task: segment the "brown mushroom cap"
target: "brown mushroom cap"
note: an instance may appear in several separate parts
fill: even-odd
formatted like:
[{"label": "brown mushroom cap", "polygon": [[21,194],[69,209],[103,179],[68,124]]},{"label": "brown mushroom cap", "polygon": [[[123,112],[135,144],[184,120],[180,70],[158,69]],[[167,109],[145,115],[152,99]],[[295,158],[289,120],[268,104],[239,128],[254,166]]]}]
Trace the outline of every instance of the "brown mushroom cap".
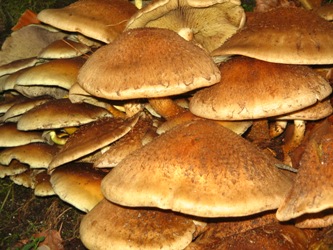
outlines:
[{"label": "brown mushroom cap", "polygon": [[117,140],[123,136],[131,130],[137,122],[140,116],[136,116],[126,120],[120,119],[106,118],[97,120],[96,122],[90,123],[80,127],[76,132],[69,137],[65,145],[61,149],[54,157],[52,161],[49,166],[50,173],[55,168],[61,165],[75,160],[85,156],[94,152],[99,149],[101,149],[106,146]]},{"label": "brown mushroom cap", "polygon": [[226,120],[242,120],[262,118],[281,115],[305,108],[316,103],[318,100],[322,100],[329,95],[332,91],[330,84],[321,76],[309,67],[300,65],[292,65],[271,63],[251,58],[243,57],[236,57],[220,65],[221,75],[221,81],[213,86],[198,91],[193,97],[190,102],[190,111],[196,115],[211,119]]},{"label": "brown mushroom cap", "polygon": [[66,98],[62,99],[58,99],[49,101],[34,108],[22,115],[17,124],[17,128],[20,130],[52,129],[58,128],[71,127],[80,125],[95,121],[103,117],[110,117],[112,116],[106,109],[98,107],[85,103],[72,103]]},{"label": "brown mushroom cap", "polygon": [[82,43],[67,39],[62,39],[60,40],[54,41],[54,42],[50,44],[45,48],[38,54],[38,58],[52,59],[69,58],[77,57],[87,53],[91,51],[90,47]]},{"label": "brown mushroom cap", "polygon": [[99,203],[87,214],[82,219],[80,227],[80,237],[85,246],[90,249],[117,249],[121,250],[130,249],[159,249],[168,250],[183,249],[192,241],[193,235],[196,229],[192,219],[181,216],[171,212],[161,211],[156,209],[134,208],[130,208],[122,207],[112,203],[104,199]]},{"label": "brown mushroom cap", "polygon": [[0,147],[13,147],[28,144],[34,142],[43,142],[45,141],[42,136],[42,132],[36,131],[21,131],[17,130],[17,126],[16,123],[6,123],[1,125],[0,126]]},{"label": "brown mushroom cap", "polygon": [[20,162],[16,160],[12,160],[9,165],[0,165],[0,178],[3,178],[7,176],[15,175],[20,174],[28,170],[29,168],[29,166]]},{"label": "brown mushroom cap", "polygon": [[15,159],[30,166],[30,168],[43,168],[47,169],[50,163],[54,156],[59,150],[59,147],[43,143],[30,143],[30,144],[14,147],[4,149],[0,153],[0,164],[8,165],[13,159]]},{"label": "brown mushroom cap", "polygon": [[32,67],[26,70],[17,77],[15,84],[20,85],[28,86],[32,85],[53,86],[57,86],[68,90],[76,81],[77,75],[81,67],[84,63],[85,59],[79,57],[75,58],[63,59],[58,59],[50,61],[49,62]]},{"label": "brown mushroom cap", "polygon": [[64,30],[72,32],[78,32],[95,39],[109,44],[124,29],[126,22],[137,10],[135,6],[128,1],[118,0],[80,0],[63,8],[57,9],[46,9],[41,11],[37,16],[39,20],[52,26]]},{"label": "brown mushroom cap", "polygon": [[203,50],[187,41],[182,38],[174,32],[166,29],[148,28],[141,28],[127,31],[121,34],[114,42],[99,49],[90,57],[80,70],[78,77],[78,82],[88,93],[102,98],[119,100],[126,99],[160,97],[174,95],[186,92],[200,87],[212,85],[220,80],[220,74],[218,68],[212,60]]},{"label": "brown mushroom cap", "polygon": [[331,56],[333,49],[332,36],[333,38],[333,24],[320,17],[314,12],[305,10],[301,8],[276,8],[267,12],[256,12],[250,22],[240,31],[233,36],[220,47],[210,54],[215,57],[231,55],[242,55],[270,62],[294,64],[332,64],[333,60]]},{"label": "brown mushroom cap", "polygon": [[277,160],[264,154],[243,138],[229,130],[211,121],[197,120],[174,128],[166,132],[122,160],[102,181],[102,192],[107,199],[113,202],[127,206],[142,206],[157,207],[202,217],[243,216],[277,208],[291,186],[291,179],[275,167]]}]

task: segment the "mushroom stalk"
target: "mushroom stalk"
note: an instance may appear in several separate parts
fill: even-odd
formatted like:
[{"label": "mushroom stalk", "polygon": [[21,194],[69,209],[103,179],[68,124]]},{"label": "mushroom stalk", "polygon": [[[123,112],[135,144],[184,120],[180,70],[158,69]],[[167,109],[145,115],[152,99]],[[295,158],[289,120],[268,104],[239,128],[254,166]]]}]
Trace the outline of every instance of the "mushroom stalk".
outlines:
[{"label": "mushroom stalk", "polygon": [[149,99],[149,103],[154,110],[160,115],[164,118],[168,120],[169,119],[173,116],[177,115],[186,111],[187,110],[183,108],[176,104],[171,98],[167,97],[162,97],[160,98],[151,98]]},{"label": "mushroom stalk", "polygon": [[277,137],[283,133],[287,125],[287,121],[276,121],[272,124],[270,124],[269,129],[269,133],[271,138],[273,138]]}]

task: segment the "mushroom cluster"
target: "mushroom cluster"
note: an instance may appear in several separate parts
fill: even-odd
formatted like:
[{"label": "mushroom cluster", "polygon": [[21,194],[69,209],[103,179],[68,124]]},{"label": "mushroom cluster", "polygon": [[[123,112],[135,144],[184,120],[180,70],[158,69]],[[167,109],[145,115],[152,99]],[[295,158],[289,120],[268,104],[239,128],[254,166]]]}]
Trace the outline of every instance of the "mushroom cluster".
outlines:
[{"label": "mushroom cluster", "polygon": [[2,46],[0,62],[0,178],[8,177],[15,183],[34,189],[36,196],[56,196],[85,213],[80,225],[81,242],[89,249],[239,249],[245,246],[249,249],[305,249],[314,244],[318,229],[333,226],[332,178],[333,174],[333,118],[331,77],[333,60],[333,24],[319,15],[319,11],[309,10],[307,1],[300,6],[275,7],[265,11],[245,12],[239,0],[157,0],[147,3],[141,8],[141,1],[129,2],[125,0],[80,0],[62,9],[46,9],[37,14],[38,23],[29,24],[13,32]]}]

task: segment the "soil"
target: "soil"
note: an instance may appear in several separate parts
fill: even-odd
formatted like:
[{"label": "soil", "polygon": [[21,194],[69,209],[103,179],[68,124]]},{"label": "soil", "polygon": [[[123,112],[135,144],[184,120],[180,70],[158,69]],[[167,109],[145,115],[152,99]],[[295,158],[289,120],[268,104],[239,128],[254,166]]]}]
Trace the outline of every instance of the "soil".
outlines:
[{"label": "soil", "polygon": [[56,242],[65,249],[75,249],[82,250],[86,249],[81,242],[79,238],[79,227],[81,219],[84,214],[72,206],[60,200],[57,196],[43,197],[36,197],[31,189],[14,184],[9,178],[0,179],[0,249],[36,249],[33,242],[37,240],[41,240],[45,237],[44,241],[51,241]]}]

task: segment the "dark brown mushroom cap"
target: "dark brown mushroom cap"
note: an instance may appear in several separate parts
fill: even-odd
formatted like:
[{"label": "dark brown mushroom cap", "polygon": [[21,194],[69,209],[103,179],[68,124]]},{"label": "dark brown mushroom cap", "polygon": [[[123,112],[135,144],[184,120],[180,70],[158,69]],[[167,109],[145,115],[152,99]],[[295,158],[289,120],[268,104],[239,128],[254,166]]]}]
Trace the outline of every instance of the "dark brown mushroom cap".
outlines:
[{"label": "dark brown mushroom cap", "polygon": [[210,54],[215,57],[230,55],[242,55],[259,59],[271,62],[294,64],[332,64],[333,60],[331,56],[333,49],[332,36],[333,38],[333,24],[320,17],[314,12],[305,10],[301,8],[276,8],[267,12],[256,12],[255,14],[243,29],[234,35],[217,49]]},{"label": "dark brown mushroom cap", "polygon": [[212,60],[203,50],[182,38],[176,33],[167,29],[149,28],[140,28],[127,31],[121,34],[114,42],[99,49],[90,57],[80,70],[78,77],[78,82],[86,91],[92,95],[108,99],[122,100],[124,99],[145,98],[160,97],[174,95],[184,93],[197,88],[211,85],[219,81],[220,75],[218,68]]},{"label": "dark brown mushroom cap", "polygon": [[126,120],[122,119],[106,118],[100,119],[95,122],[87,124],[82,126],[73,134],[69,137],[65,145],[61,149],[54,157],[52,161],[49,166],[49,172],[53,171],[53,169],[61,165],[75,160],[85,156],[96,151],[97,150],[107,146],[120,138],[130,131],[135,125],[139,118],[139,116],[135,116]]},{"label": "dark brown mushroom cap", "polygon": [[245,216],[263,211],[277,208],[282,201],[286,193],[291,188],[291,179],[275,167],[277,160],[266,155],[260,151],[252,144],[233,132],[211,121],[198,120],[175,127],[166,132],[122,160],[102,181],[102,190],[105,197],[115,203],[127,206],[141,206],[156,207],[167,209],[197,216],[210,217]]},{"label": "dark brown mushroom cap", "polygon": [[190,110],[196,115],[211,119],[226,120],[241,120],[262,118],[281,115],[305,108],[314,104],[319,100],[326,98],[333,91],[330,85],[324,78],[309,67],[301,65],[278,64],[245,57],[236,57],[220,65],[221,75],[221,79],[220,83],[214,85],[196,92],[190,102]]},{"label": "dark brown mushroom cap", "polygon": [[310,137],[304,146],[304,152],[299,162],[300,166],[293,185],[292,187],[279,207],[276,216],[281,221],[286,221],[300,216],[304,214],[311,214],[320,212],[327,209],[333,208],[333,153],[332,149],[333,131],[333,125],[327,119],[316,125],[317,126],[311,130],[311,135]]},{"label": "dark brown mushroom cap", "polygon": [[38,19],[54,27],[71,32],[78,32],[83,34],[88,37],[108,43],[110,43],[124,29],[126,22],[137,10],[135,6],[128,1],[118,0],[80,0],[63,8],[57,9],[46,9],[41,11],[37,16]]},{"label": "dark brown mushroom cap", "polygon": [[296,249],[307,249],[307,246],[310,241],[311,234],[309,234],[294,226],[290,225],[282,225],[277,222],[273,222],[247,231],[229,236],[224,238],[219,241],[214,241],[214,237],[210,243],[208,239],[206,244],[199,245],[193,244],[193,246],[189,245],[189,247],[185,250],[195,250],[218,249],[230,249],[234,250],[243,249],[251,250],[260,249],[274,250],[279,249],[291,250]]},{"label": "dark brown mushroom cap", "polygon": [[98,204],[87,214],[83,218],[80,225],[80,238],[86,247],[90,249],[117,249],[121,250],[130,249],[159,249],[168,250],[183,249],[192,241],[193,235],[196,229],[192,219],[184,217],[169,211],[157,210],[159,209],[131,208],[123,207],[112,203],[105,199]]},{"label": "dark brown mushroom cap", "polygon": [[58,99],[49,101],[34,108],[22,115],[17,124],[19,130],[53,129],[77,126],[95,121],[103,117],[111,117],[112,115],[107,110],[103,108],[97,107],[93,105],[85,103],[73,103],[67,98],[62,99]]}]

